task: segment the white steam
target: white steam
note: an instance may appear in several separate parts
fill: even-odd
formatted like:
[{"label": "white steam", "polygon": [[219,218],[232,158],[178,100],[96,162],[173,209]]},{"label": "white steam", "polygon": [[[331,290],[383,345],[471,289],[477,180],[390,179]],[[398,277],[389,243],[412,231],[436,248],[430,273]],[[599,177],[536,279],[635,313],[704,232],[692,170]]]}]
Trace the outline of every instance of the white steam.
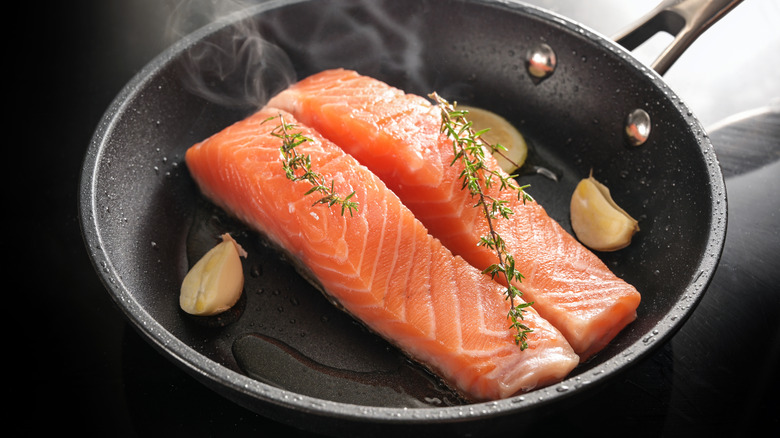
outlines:
[{"label": "white steam", "polygon": [[[370,76],[392,78],[404,83],[396,85],[429,92],[431,85],[426,80],[421,30],[427,26],[423,15],[401,10],[390,0],[343,1],[318,0],[300,3],[290,2],[291,8],[281,7],[279,11],[273,10],[268,19],[255,20],[246,13],[248,19],[236,20],[234,14],[266,2],[262,0],[177,0],[168,27],[171,38],[178,39],[219,20],[235,23],[212,34],[189,49],[182,60],[183,81],[189,90],[206,99],[228,107],[259,108],[271,97],[297,79],[291,56],[299,69],[316,71],[341,67],[351,69]],[[261,20],[264,32],[294,52],[289,54],[263,37],[258,27]],[[284,2],[275,1],[277,7]]]},{"label": "white steam", "polygon": [[[236,108],[258,108],[265,104],[269,98],[295,80],[293,66],[284,51],[264,39],[253,19],[238,21],[210,35],[187,50],[181,60],[182,83],[193,93],[220,105]],[[178,0],[175,5],[174,11],[169,20],[168,29],[170,39],[184,38],[197,29],[224,19],[230,21],[230,15],[263,2],[263,0]]]}]

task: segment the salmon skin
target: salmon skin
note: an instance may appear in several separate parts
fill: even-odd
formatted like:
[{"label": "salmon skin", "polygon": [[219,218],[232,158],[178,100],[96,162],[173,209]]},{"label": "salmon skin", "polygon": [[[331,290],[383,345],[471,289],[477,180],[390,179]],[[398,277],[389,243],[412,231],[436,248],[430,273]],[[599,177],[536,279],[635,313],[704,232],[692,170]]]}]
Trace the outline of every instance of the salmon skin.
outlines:
[{"label": "salmon skin", "polygon": [[[490,280],[431,236],[426,229],[379,178],[338,147],[281,110],[265,108],[255,114],[230,126],[188,149],[184,157],[190,173],[204,195],[217,205],[264,235],[288,254],[305,274],[328,298],[371,330],[395,345],[413,360],[425,366],[466,399],[474,401],[496,400],[561,381],[579,362],[579,358],[559,331],[533,311],[526,312],[525,323],[534,331],[528,335],[528,348],[523,350],[515,344],[507,316],[509,308],[502,286]],[[292,182],[285,174],[280,157],[281,140],[271,132],[280,125],[279,115],[299,133],[309,139],[296,148],[300,154],[310,156],[313,169],[333,184],[337,192],[347,194],[353,192],[359,208],[351,215],[324,204],[313,205],[319,196],[306,194],[311,185],[304,181]]]},{"label": "salmon skin", "polygon": [[[271,99],[269,104],[287,110],[342,148],[380,177],[427,228],[436,237],[455,254],[461,256],[479,269],[484,269],[496,262],[495,251],[475,243],[488,234],[488,227],[480,209],[473,208],[475,201],[460,182],[461,164],[451,165],[454,155],[452,139],[441,133],[442,116],[439,107],[422,97],[406,93],[385,83],[350,70],[336,69],[317,73],[294,84]],[[600,259],[568,233],[536,202],[518,200],[516,193],[510,190],[499,191],[496,184],[487,194],[505,200],[514,212],[510,220],[496,220],[496,228],[525,278],[515,284],[538,312],[559,329],[584,361],[599,351],[636,317],[641,294],[632,286],[614,275]],[[486,160],[493,169],[501,170],[488,152]]]}]

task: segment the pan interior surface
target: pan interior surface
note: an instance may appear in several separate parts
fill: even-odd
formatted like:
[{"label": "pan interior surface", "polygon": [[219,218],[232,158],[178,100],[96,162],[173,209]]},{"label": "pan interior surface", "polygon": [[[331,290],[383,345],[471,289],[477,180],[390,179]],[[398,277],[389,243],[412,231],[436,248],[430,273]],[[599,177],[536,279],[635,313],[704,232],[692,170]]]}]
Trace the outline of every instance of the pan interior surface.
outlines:
[{"label": "pan interior surface", "polygon": [[[81,190],[83,230],[91,256],[110,293],[135,326],[164,353],[209,386],[253,410],[293,423],[301,411],[325,418],[379,419],[417,424],[484,419],[523,412],[584,391],[641,358],[676,331],[699,301],[717,264],[725,233],[725,190],[716,157],[700,124],[661,79],[603,37],[557,16],[518,3],[456,0],[365,1],[324,0],[309,2],[268,2],[190,35],[154,61],[126,87],[103,118],[86,158]],[[435,91],[450,101],[486,108],[504,116],[521,131],[531,145],[527,168],[518,179],[569,233],[568,202],[577,182],[591,173],[609,187],[615,200],[638,221],[641,230],[627,249],[599,255],[618,276],[635,285],[643,295],[637,318],[608,347],[558,385],[506,400],[474,406],[463,401],[384,341],[371,334],[333,306],[298,274],[283,256],[265,240],[202,199],[182,160],[186,148],[244,117],[286,83],[328,68],[346,67],[421,96]],[[225,232],[230,232],[250,254],[244,266],[247,282],[238,306],[220,317],[198,318],[184,314],[178,306],[179,287],[187,269]],[[274,60],[260,61],[272,87],[227,106],[192,86],[194,56],[209,47],[225,47],[249,29],[262,38]],[[526,54],[541,42],[551,46],[557,55],[556,71],[540,82],[526,72]],[[644,146],[628,147],[623,134],[626,115],[640,107],[653,119],[652,133]],[[239,73],[220,85],[244,94]]]}]

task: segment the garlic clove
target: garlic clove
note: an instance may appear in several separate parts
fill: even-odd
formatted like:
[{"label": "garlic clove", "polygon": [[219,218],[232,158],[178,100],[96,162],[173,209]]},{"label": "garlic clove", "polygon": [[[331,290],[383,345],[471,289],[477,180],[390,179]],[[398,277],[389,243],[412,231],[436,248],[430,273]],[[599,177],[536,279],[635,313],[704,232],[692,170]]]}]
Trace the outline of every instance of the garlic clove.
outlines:
[{"label": "garlic clove", "polygon": [[179,299],[180,307],[189,314],[204,316],[214,315],[230,309],[239,299],[243,290],[244,278],[242,265],[240,257],[246,257],[247,253],[243,249],[228,233],[221,235],[223,241],[210,250],[192,267],[183,280]]},{"label": "garlic clove", "polygon": [[624,248],[629,245],[634,234],[639,231],[638,222],[615,203],[611,196],[608,188],[599,182],[592,175],[588,178],[581,180],[575,189],[571,199],[570,209],[571,225],[579,241],[590,248],[599,251],[614,251]]},{"label": "garlic clove", "polygon": [[510,175],[523,165],[527,156],[527,145],[525,139],[515,127],[503,117],[490,111],[479,108],[461,105],[458,105],[456,109],[468,111],[465,118],[470,121],[475,132],[485,129],[490,129],[481,136],[484,140],[492,145],[500,144],[508,150],[494,151],[492,155],[496,158],[500,167]]}]

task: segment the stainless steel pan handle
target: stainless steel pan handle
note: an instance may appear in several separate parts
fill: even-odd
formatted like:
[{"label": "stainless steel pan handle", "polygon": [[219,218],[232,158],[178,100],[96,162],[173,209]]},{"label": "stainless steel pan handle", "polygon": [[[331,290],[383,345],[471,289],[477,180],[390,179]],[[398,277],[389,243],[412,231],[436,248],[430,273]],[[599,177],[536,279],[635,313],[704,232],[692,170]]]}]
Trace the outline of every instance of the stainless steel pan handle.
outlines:
[{"label": "stainless steel pan handle", "polygon": [[690,45],[703,32],[743,0],[664,0],[652,10],[612,39],[628,50],[633,50],[660,31],[664,31],[674,36],[674,40],[665,49],[653,62],[650,67],[663,76],[669,68]]}]

